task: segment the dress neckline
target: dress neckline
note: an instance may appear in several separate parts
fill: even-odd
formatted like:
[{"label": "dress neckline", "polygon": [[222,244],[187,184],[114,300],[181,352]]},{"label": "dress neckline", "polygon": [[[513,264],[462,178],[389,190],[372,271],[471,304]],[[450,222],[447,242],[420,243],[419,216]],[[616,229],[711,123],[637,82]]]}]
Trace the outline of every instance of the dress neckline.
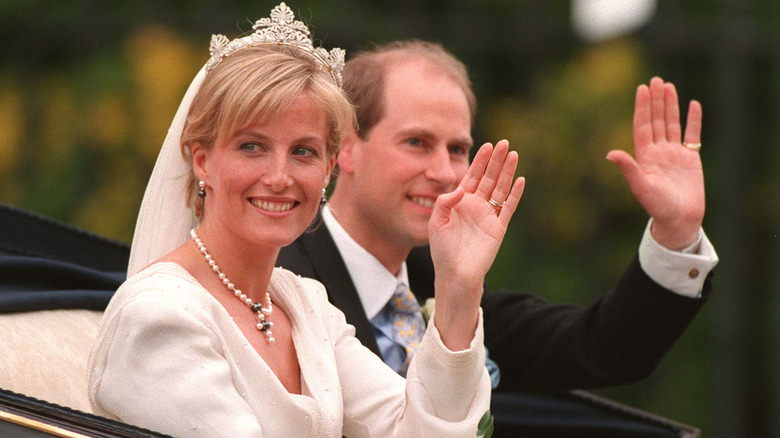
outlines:
[{"label": "dress neckline", "polygon": [[[292,340],[300,368],[301,394],[290,393],[285,387],[264,359],[253,347],[233,318],[218,299],[193,276],[188,270],[178,263],[171,261],[160,261],[152,264],[141,272],[151,270],[159,273],[159,268],[172,268],[179,275],[184,276],[184,279],[194,284],[206,294],[209,300],[215,302],[225,318],[230,321],[232,327],[262,363],[266,370],[274,377],[274,381],[284,393],[288,394],[297,403],[305,406],[315,407],[316,403],[306,382],[305,357],[306,352],[299,331],[301,314],[290,302],[290,298],[295,298],[295,294],[275,282],[276,275],[272,274],[269,290],[274,304],[284,311],[290,323]],[[278,268],[274,269],[275,274]]]}]

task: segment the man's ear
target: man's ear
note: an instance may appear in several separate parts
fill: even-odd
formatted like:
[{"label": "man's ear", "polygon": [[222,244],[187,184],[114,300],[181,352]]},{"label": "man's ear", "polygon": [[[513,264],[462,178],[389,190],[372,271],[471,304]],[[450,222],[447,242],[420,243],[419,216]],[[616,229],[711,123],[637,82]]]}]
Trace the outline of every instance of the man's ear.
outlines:
[{"label": "man's ear", "polygon": [[192,161],[193,171],[197,178],[200,180],[206,181],[208,174],[206,170],[206,161],[208,152],[199,142],[195,142],[191,148]]},{"label": "man's ear", "polygon": [[362,140],[354,129],[352,129],[342,138],[341,147],[338,156],[339,173],[346,173],[350,174],[354,173],[355,154],[360,154],[359,148]]}]

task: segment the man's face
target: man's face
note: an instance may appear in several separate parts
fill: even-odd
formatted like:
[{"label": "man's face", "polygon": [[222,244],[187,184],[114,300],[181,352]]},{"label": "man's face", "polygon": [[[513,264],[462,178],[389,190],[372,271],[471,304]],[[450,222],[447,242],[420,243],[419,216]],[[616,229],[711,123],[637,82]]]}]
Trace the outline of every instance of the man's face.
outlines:
[{"label": "man's face", "polygon": [[359,141],[354,151],[354,187],[359,214],[364,222],[373,228],[372,239],[384,240],[383,244],[409,250],[413,247],[428,244],[427,224],[437,196],[453,191],[465,174],[469,165],[469,151],[472,145],[470,111],[464,93],[454,80],[426,62],[413,60],[392,66],[385,73],[384,116],[369,132],[364,141]]}]

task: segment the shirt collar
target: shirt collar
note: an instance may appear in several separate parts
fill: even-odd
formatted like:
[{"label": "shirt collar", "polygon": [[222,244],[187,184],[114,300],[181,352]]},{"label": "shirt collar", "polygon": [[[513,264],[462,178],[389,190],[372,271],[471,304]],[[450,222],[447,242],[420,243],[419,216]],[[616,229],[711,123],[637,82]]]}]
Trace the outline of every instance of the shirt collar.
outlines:
[{"label": "shirt collar", "polygon": [[402,263],[398,275],[393,274],[385,268],[379,260],[354,240],[338,222],[327,205],[322,208],[322,217],[346,265],[348,271],[356,288],[365,312],[370,321],[389,301],[396,289],[399,282],[409,285],[406,263]]}]

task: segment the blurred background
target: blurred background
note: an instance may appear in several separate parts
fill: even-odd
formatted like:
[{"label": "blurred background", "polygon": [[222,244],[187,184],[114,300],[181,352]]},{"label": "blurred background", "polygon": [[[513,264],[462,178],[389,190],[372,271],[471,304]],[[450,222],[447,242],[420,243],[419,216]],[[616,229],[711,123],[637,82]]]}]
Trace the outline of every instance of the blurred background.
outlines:
[{"label": "blurred background", "polygon": [[[390,40],[414,37],[441,42],[469,66],[480,105],[473,135],[477,143],[507,138],[520,155],[520,173],[527,177],[527,191],[488,282],[535,292],[554,302],[586,303],[611,287],[636,251],[647,217],[630,193],[617,168],[603,158],[613,148],[632,149],[632,106],[636,86],[657,75],[677,84],[685,115],[689,99],[701,100],[704,110],[703,149],[708,205],[705,227],[721,258],[711,300],[651,378],[636,384],[596,391],[621,402],[702,428],[705,437],[780,437],[780,248],[777,237],[780,222],[780,148],[780,3],[772,0],[403,0],[341,1],[291,0],[287,3],[327,47],[340,46],[350,52]],[[0,201],[32,211],[129,243],[145,185],[170,122],[189,82],[208,57],[209,35],[220,32],[232,38],[250,30],[253,20],[266,16],[277,0],[110,0],[0,0]]]}]

